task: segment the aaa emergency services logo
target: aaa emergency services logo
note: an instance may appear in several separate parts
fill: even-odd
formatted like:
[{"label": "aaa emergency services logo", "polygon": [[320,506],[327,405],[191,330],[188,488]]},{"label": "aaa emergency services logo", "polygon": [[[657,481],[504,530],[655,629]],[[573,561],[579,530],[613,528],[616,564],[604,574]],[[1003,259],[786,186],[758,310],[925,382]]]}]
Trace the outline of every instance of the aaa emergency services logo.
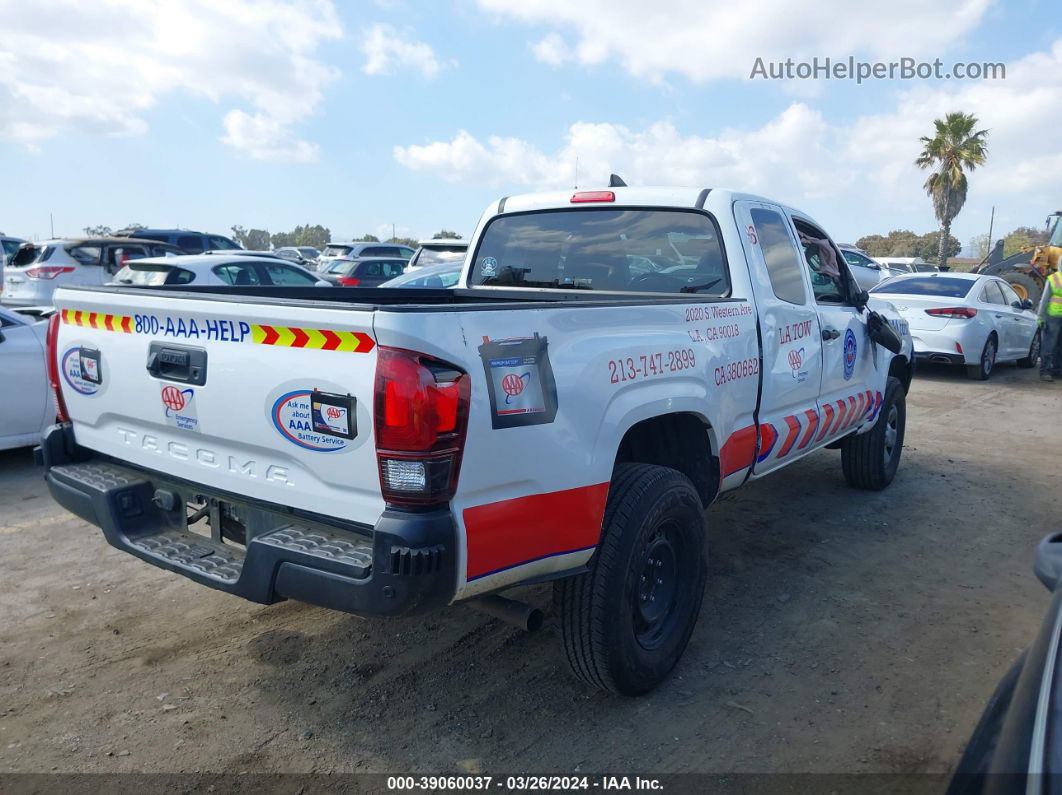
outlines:
[{"label": "aaa emergency services logo", "polygon": [[69,386],[78,393],[87,396],[95,395],[99,390],[98,373],[95,381],[85,378],[82,372],[82,359],[80,354],[81,350],[79,345],[66,350],[62,356],[60,368],[64,379]]},{"label": "aaa emergency services logo", "polygon": [[164,417],[167,425],[185,430],[199,431],[199,422],[194,389],[189,387],[183,388],[171,384],[162,386],[160,393],[160,398],[164,408]]},{"label": "aaa emergency services logo", "polygon": [[808,376],[808,371],[802,369],[804,364],[805,349],[801,347],[802,348],[790,350],[787,355],[792,377],[799,383],[804,382]]},{"label": "aaa emergency services logo", "polygon": [[849,380],[852,376],[854,372],[857,355],[857,345],[856,338],[853,331],[849,328],[845,332],[843,351],[843,376],[845,380]]},{"label": "aaa emergency services logo", "polygon": [[[270,414],[273,425],[277,431],[285,440],[304,449],[322,452],[336,452],[344,450],[347,446],[347,440],[314,430],[311,400],[312,390],[300,389],[281,394],[273,404]],[[347,418],[336,416],[331,418],[338,423],[341,418],[345,427]]]}]

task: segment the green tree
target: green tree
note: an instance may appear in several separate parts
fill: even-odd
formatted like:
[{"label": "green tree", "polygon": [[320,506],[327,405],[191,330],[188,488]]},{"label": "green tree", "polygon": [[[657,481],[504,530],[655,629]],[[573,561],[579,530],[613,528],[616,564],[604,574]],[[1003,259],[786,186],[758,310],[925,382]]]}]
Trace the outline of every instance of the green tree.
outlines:
[{"label": "green tree", "polygon": [[855,245],[867,253],[870,257],[883,256],[887,256],[888,252],[888,239],[881,235],[875,234],[865,236],[858,239]]},{"label": "green tree", "polygon": [[113,231],[111,227],[104,225],[97,225],[83,228],[84,234],[89,237],[108,237],[113,235]]},{"label": "green tree", "polygon": [[[940,231],[933,231],[921,236],[918,240],[914,255],[929,261],[934,261],[940,255]],[[958,239],[949,234],[944,249],[945,264],[946,259],[957,255],[962,248],[961,243]]]},{"label": "green tree", "polygon": [[419,246],[419,242],[417,239],[405,237],[392,237],[385,241],[386,243],[410,246],[415,249]]},{"label": "green tree", "polygon": [[460,235],[456,232],[444,228],[432,236],[432,239],[436,240],[443,239],[460,239]]},{"label": "green tree", "polygon": [[356,238],[352,238],[354,242],[379,242],[379,238],[374,235],[366,233],[360,237]]},{"label": "green tree", "polygon": [[934,120],[935,134],[931,137],[919,138],[924,148],[914,163],[921,169],[933,169],[923,186],[932,201],[935,215],[940,224],[940,232],[937,261],[942,264],[945,260],[945,242],[950,236],[951,224],[962,208],[967,197],[968,185],[966,170],[973,171],[976,167],[984,164],[987,156],[987,130],[975,130],[978,120],[974,115],[959,112],[947,113],[945,118]]},{"label": "green tree", "polygon": [[274,233],[269,238],[275,248],[286,246],[310,246],[321,249],[331,241],[331,233],[329,229],[321,225],[300,225],[290,232]]}]

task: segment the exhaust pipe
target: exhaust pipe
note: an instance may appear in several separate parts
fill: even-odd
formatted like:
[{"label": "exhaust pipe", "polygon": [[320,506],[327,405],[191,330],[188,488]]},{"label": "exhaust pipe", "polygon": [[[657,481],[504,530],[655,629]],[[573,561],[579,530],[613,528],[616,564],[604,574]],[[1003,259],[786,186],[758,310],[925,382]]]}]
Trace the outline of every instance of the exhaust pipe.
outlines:
[{"label": "exhaust pipe", "polygon": [[469,600],[467,604],[477,610],[528,632],[536,632],[543,626],[544,616],[543,611],[534,606],[497,595],[489,595]]}]

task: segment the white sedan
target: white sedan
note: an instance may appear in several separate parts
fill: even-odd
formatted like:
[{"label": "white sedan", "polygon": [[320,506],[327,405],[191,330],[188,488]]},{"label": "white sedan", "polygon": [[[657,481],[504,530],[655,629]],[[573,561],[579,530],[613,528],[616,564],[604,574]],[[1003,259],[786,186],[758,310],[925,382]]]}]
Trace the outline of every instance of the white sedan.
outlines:
[{"label": "white sedan", "polygon": [[45,350],[48,321],[29,315],[20,314],[0,306],[0,372],[4,375],[0,380],[0,450],[38,444],[44,429],[55,422],[55,411],[47,379]]},{"label": "white sedan", "polygon": [[306,269],[282,258],[271,255],[256,255],[217,253],[210,254],[158,257],[130,261],[115,275],[114,284],[151,287],[181,285],[285,286],[295,287],[332,286]]},{"label": "white sedan", "polygon": [[872,296],[891,302],[909,325],[917,360],[964,365],[970,378],[988,380],[997,362],[1016,362],[1019,367],[1032,368],[1040,355],[1040,334],[1036,315],[1030,302],[1022,300],[1005,281],[996,277],[959,272],[910,273],[892,278],[871,290]]}]

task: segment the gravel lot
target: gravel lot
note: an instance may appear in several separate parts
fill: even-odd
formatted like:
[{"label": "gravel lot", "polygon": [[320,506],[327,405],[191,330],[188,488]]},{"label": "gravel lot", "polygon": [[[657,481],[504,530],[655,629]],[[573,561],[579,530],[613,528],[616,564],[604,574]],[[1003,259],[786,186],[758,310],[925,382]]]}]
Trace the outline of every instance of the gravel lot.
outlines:
[{"label": "gravel lot", "polygon": [[[910,395],[907,444],[897,481],[883,493],[865,494],[845,487],[837,452],[824,451],[725,498],[708,511],[711,570],[704,610],[689,650],[671,680],[649,697],[632,701],[586,690],[566,674],[550,629],[530,636],[462,607],[419,619],[372,622],[291,602],[263,608],[205,588],[110,548],[98,532],[53,504],[28,449],[0,455],[0,772],[239,771],[509,772],[946,772],[952,767],[996,682],[1038,628],[1049,598],[1030,571],[1035,542],[1056,526],[1058,461],[1045,450],[1043,422],[1062,407],[1062,385],[1038,383],[1035,372],[1003,366],[987,384],[966,381],[957,371],[926,369],[917,376]],[[547,606],[549,587],[527,590],[526,598]]]}]

